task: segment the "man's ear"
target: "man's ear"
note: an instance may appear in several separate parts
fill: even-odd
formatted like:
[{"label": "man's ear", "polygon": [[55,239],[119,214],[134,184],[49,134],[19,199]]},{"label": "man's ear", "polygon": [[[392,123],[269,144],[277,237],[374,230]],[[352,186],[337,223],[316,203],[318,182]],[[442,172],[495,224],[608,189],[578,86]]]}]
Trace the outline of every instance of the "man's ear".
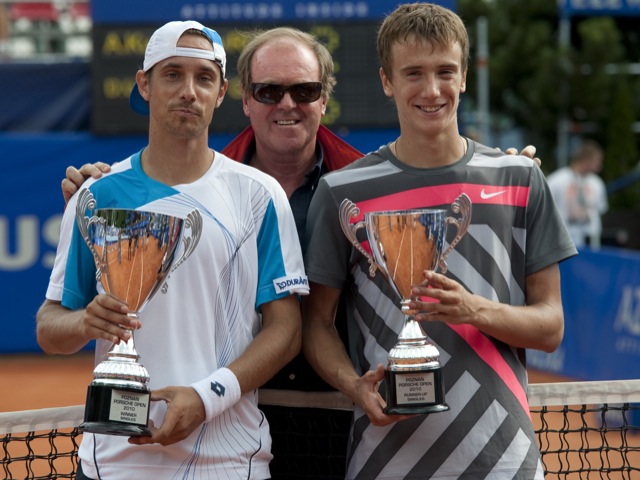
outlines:
[{"label": "man's ear", "polygon": [[392,98],[393,96],[393,86],[390,79],[388,78],[386,74],[382,67],[379,70],[379,74],[381,81],[384,93],[386,96]]},{"label": "man's ear", "polygon": [[215,108],[219,108],[222,102],[223,101],[228,88],[229,82],[228,84],[228,79],[224,79],[224,81],[221,86],[216,100],[216,104]]},{"label": "man's ear", "polygon": [[142,70],[138,70],[136,74],[136,82],[141,96],[145,101],[149,102],[150,93],[149,92],[149,75]]},{"label": "man's ear", "polygon": [[247,92],[243,91],[242,94],[242,105],[243,111],[246,117],[250,119],[250,108],[248,102],[249,104],[249,98],[251,98],[251,94]]}]

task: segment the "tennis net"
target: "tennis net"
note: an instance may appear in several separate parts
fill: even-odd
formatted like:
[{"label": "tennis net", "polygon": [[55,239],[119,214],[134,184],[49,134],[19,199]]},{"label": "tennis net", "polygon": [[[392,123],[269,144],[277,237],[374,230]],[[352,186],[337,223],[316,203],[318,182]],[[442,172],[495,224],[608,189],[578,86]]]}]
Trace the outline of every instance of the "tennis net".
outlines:
[{"label": "tennis net", "polygon": [[533,424],[537,437],[547,478],[572,479],[640,479],[640,380],[622,381],[574,382],[531,384],[528,395]]},{"label": "tennis net", "polygon": [[[528,394],[533,425],[538,439],[547,479],[640,479],[640,380],[617,381],[567,382],[530,384]],[[81,434],[77,427],[82,421],[84,406],[76,406],[17,412],[0,413],[0,439],[3,451],[0,471],[6,479],[23,478],[35,479],[58,478],[73,478],[77,463],[77,451]],[[260,404],[283,407],[309,408],[308,422],[326,422],[326,412],[333,410],[351,410],[351,404],[346,397],[336,392],[309,393],[260,390]],[[323,452],[324,461],[335,463],[336,479],[343,475],[346,450],[343,442],[327,442],[327,438],[307,439],[303,442],[292,442],[301,445],[334,443],[337,451]],[[287,449],[287,463],[318,461],[309,457],[308,449],[298,451]],[[313,428],[308,428],[306,433],[313,437]]]},{"label": "tennis net", "polygon": [[73,406],[14,412],[0,413],[0,442],[2,446],[1,472],[4,479],[74,479],[77,466],[77,453],[81,433],[77,427],[83,420],[84,406]]}]

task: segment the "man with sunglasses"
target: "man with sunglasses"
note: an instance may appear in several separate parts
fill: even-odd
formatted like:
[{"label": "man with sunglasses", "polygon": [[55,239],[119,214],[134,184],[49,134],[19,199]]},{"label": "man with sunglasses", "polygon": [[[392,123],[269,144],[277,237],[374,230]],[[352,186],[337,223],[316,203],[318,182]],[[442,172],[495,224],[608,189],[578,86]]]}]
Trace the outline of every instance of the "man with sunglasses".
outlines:
[{"label": "man with sunglasses", "polygon": [[[343,141],[320,123],[335,83],[333,61],[326,47],[310,34],[291,28],[283,27],[265,31],[251,39],[240,54],[237,65],[241,88],[243,109],[251,124],[223,150],[225,154],[271,175],[283,186],[289,198],[303,251],[307,242],[305,236],[308,207],[320,177],[326,173],[340,168],[361,157],[361,153]],[[285,407],[261,403],[260,407],[269,421],[273,440],[271,470],[273,478],[294,479],[344,479],[344,461],[331,460],[328,454],[345,456],[351,415],[348,411]],[[319,394],[333,389],[318,376],[301,353],[261,388],[261,400],[274,390],[289,396],[310,396],[317,400]],[[309,447],[307,436],[310,425],[314,425],[313,437],[323,436],[315,451]]]}]

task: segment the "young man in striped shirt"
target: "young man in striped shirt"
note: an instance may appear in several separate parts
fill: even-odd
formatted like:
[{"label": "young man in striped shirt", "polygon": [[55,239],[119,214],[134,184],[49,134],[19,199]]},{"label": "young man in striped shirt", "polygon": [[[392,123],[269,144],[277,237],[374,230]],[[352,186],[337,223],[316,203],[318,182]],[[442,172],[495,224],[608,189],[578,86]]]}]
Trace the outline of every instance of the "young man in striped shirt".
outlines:
[{"label": "young man in striped shirt", "polygon": [[[576,253],[539,168],[527,157],[505,154],[459,135],[457,113],[460,95],[464,92],[470,43],[462,20],[448,9],[428,3],[400,5],[382,24],[377,41],[381,80],[385,94],[396,102],[401,134],[396,140],[339,171],[323,176],[309,210],[305,262],[312,292],[303,302],[303,350],[312,365],[324,379],[347,395],[354,402],[354,420],[348,456],[347,479],[503,478],[542,479],[543,473],[526,397],[525,349],[556,350],[564,334],[558,263]],[[426,301],[414,300],[411,307],[421,311],[416,317],[440,352],[449,411],[408,417],[384,414],[384,365],[404,323],[398,297],[380,273],[370,277],[368,260],[346,239],[339,221],[339,207],[345,198],[360,207],[360,217],[370,211],[448,207],[464,192],[472,202],[471,225],[449,257],[447,275],[429,272],[411,294]],[[341,291],[348,291],[349,347],[347,351],[336,334],[334,314]]]}]

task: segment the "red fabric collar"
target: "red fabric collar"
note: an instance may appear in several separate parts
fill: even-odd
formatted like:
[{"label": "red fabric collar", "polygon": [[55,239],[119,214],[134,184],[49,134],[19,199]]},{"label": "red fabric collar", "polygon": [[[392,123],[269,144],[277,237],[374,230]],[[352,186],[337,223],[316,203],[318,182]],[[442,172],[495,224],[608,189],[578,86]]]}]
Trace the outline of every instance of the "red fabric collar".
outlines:
[{"label": "red fabric collar", "polygon": [[[337,170],[351,163],[355,160],[364,156],[364,155],[321,124],[317,134],[317,139],[323,149],[324,159],[324,163],[329,171]],[[255,135],[253,129],[250,125],[237,136],[223,149],[221,153],[237,161],[242,161],[246,152],[254,139]]]}]

